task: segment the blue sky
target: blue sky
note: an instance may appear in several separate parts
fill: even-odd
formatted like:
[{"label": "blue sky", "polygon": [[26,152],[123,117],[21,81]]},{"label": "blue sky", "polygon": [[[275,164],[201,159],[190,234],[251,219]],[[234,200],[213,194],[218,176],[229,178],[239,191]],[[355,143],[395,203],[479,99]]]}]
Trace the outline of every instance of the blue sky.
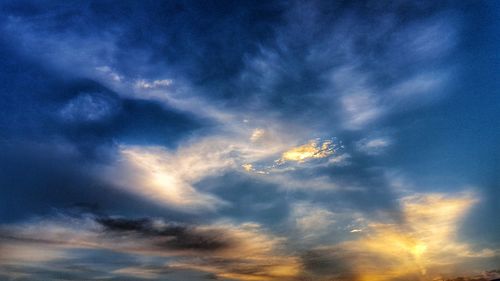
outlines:
[{"label": "blue sky", "polygon": [[0,278],[7,280],[346,280],[435,280],[479,276],[485,281],[500,277],[499,165],[500,161],[499,33],[499,3],[493,1],[62,1],[2,1],[0,11]]}]

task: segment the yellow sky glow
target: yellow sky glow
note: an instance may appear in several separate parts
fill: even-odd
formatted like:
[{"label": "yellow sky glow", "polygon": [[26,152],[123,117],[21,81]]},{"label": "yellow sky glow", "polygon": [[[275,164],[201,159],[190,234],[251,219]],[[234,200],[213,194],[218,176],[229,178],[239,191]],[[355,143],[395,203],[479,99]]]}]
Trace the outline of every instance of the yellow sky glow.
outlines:
[{"label": "yellow sky glow", "polygon": [[428,194],[402,198],[401,203],[403,210],[404,218],[404,224],[372,223],[369,228],[369,233],[359,239],[343,243],[340,247],[353,255],[352,262],[358,273],[360,281],[375,281],[389,280],[411,276],[415,277],[422,281],[433,280],[438,272],[446,274],[449,266],[458,264],[466,258],[471,257],[471,246],[459,240],[456,236],[461,219],[464,215],[476,201],[471,195],[464,195],[457,197],[449,197],[439,194]]}]

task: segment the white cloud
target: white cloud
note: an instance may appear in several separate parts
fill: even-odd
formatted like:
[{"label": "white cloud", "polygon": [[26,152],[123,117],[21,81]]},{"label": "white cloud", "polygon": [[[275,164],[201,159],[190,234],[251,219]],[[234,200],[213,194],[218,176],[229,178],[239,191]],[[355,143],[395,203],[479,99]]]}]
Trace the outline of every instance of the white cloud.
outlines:
[{"label": "white cloud", "polygon": [[402,107],[407,110],[412,107],[419,106],[432,101],[438,100],[447,94],[443,90],[449,75],[446,71],[441,70],[435,72],[421,73],[417,75],[401,81],[397,83],[388,89],[388,103],[392,104],[393,110],[402,110],[397,107]]},{"label": "white cloud", "polygon": [[108,76],[112,81],[117,82],[121,82],[123,78],[123,77],[114,71],[108,66],[101,66],[94,68],[98,71],[103,73],[103,74]]},{"label": "white cloud", "polygon": [[328,164],[334,165],[337,166],[346,166],[351,164],[349,160],[351,157],[351,155],[347,153],[341,153],[343,154],[336,155],[332,157],[328,160]]},{"label": "white cloud", "polygon": [[380,117],[382,113],[382,109],[378,106],[378,102],[376,96],[368,92],[362,92],[360,93],[355,93],[345,96],[341,98],[342,109],[344,113],[344,118],[345,126],[350,129],[360,129],[371,123],[375,120]]},{"label": "white cloud", "polygon": [[228,134],[221,133],[217,135],[201,138],[194,137],[184,142],[175,150],[171,150],[157,146],[131,146],[123,145],[119,147],[119,153],[113,164],[96,169],[96,172],[114,185],[168,207],[190,212],[197,212],[203,210],[213,210],[228,204],[210,194],[195,187],[197,183],[206,178],[221,175],[230,170],[238,170],[255,171],[254,167],[249,164],[273,157],[278,157],[279,153],[285,150],[288,144],[280,141],[283,137],[276,133],[268,133],[257,142],[253,142],[248,139],[248,131],[242,130],[238,133]]},{"label": "white cloud", "polygon": [[335,95],[331,94],[331,98],[338,99],[341,120],[343,127],[352,130],[360,130],[373,123],[386,113],[386,108],[382,102],[380,94],[376,91],[370,80],[370,73],[360,71],[354,64],[334,69],[329,81],[334,91]]},{"label": "white cloud", "polygon": [[120,150],[120,156],[114,164],[105,168],[103,176],[110,182],[119,187],[164,206],[189,212],[198,212],[204,210],[213,210],[227,203],[209,194],[197,190],[193,185],[204,177],[217,173],[221,173],[230,166],[234,165],[231,158],[225,158],[222,151],[195,150],[181,151],[176,154],[159,147],[141,147],[123,146]]},{"label": "white cloud", "polygon": [[335,223],[335,214],[323,207],[315,205],[311,202],[298,202],[293,204],[291,218],[294,220],[295,226],[301,234],[304,239],[314,239],[328,234],[331,232],[331,228]]},{"label": "white cloud", "polygon": [[372,155],[378,155],[384,152],[393,142],[390,138],[386,137],[376,137],[374,138],[365,138],[361,140],[356,143],[356,148],[360,151],[367,154]]},{"label": "white cloud", "polygon": [[173,84],[173,80],[171,79],[155,80],[151,81],[143,79],[142,79],[135,81],[135,85],[137,88],[148,89],[165,88],[170,86]]}]

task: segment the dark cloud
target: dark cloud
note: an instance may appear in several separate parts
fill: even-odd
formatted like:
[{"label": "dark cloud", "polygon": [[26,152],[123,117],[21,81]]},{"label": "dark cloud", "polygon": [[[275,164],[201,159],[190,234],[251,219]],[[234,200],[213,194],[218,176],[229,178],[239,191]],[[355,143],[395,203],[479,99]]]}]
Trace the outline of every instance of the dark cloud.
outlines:
[{"label": "dark cloud", "polygon": [[496,281],[500,280],[500,270],[487,270],[489,271],[485,271],[481,274],[480,274],[473,276],[468,276],[460,277],[448,278],[444,280],[446,281]]},{"label": "dark cloud", "polygon": [[[99,54],[103,57],[112,59],[112,66],[117,67],[125,73],[135,73],[140,72],[154,77],[155,72],[134,64],[134,52],[138,51],[148,54],[148,62],[163,67],[167,64],[174,65],[181,69],[193,79],[201,83],[213,80],[224,79],[229,75],[236,74],[242,65],[245,53],[251,54],[273,34],[273,29],[268,26],[279,22],[284,5],[279,3],[267,3],[249,4],[228,2],[214,3],[199,3],[194,1],[182,2],[184,1],[165,2],[147,1],[141,4],[130,2],[110,2],[95,1],[87,3],[62,4],[58,3],[41,4],[31,3],[5,3],[4,8],[8,13],[24,22],[35,25],[36,32],[60,36],[70,33],[83,37],[104,36],[109,33],[116,37],[116,43],[122,47],[112,54]],[[233,42],[230,46],[226,42]]]},{"label": "dark cloud", "polygon": [[311,249],[304,252],[301,257],[305,270],[305,271],[314,276],[324,278],[337,278],[340,280],[356,280],[356,274],[348,262],[349,258],[340,249],[336,250],[329,249],[325,250],[317,249]]},{"label": "dark cloud", "polygon": [[139,219],[109,218],[98,218],[96,221],[106,228],[105,230],[120,236],[125,235],[136,235],[146,239],[154,239],[154,244],[167,249],[182,250],[207,251],[215,251],[230,248],[232,244],[230,238],[226,237],[221,230],[213,229],[204,231],[180,225],[155,225],[155,222],[150,219]]}]

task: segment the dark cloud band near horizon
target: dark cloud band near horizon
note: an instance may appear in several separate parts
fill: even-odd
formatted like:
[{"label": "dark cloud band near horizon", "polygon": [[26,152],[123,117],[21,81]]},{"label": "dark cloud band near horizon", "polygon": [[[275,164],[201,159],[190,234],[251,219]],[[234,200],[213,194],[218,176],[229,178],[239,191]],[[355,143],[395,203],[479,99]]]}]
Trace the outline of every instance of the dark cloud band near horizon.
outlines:
[{"label": "dark cloud band near horizon", "polygon": [[500,278],[499,172],[500,150],[498,56],[500,27],[499,6],[495,1],[99,1],[23,1],[0,2],[0,280],[168,280],[301,281],[494,280]]}]

